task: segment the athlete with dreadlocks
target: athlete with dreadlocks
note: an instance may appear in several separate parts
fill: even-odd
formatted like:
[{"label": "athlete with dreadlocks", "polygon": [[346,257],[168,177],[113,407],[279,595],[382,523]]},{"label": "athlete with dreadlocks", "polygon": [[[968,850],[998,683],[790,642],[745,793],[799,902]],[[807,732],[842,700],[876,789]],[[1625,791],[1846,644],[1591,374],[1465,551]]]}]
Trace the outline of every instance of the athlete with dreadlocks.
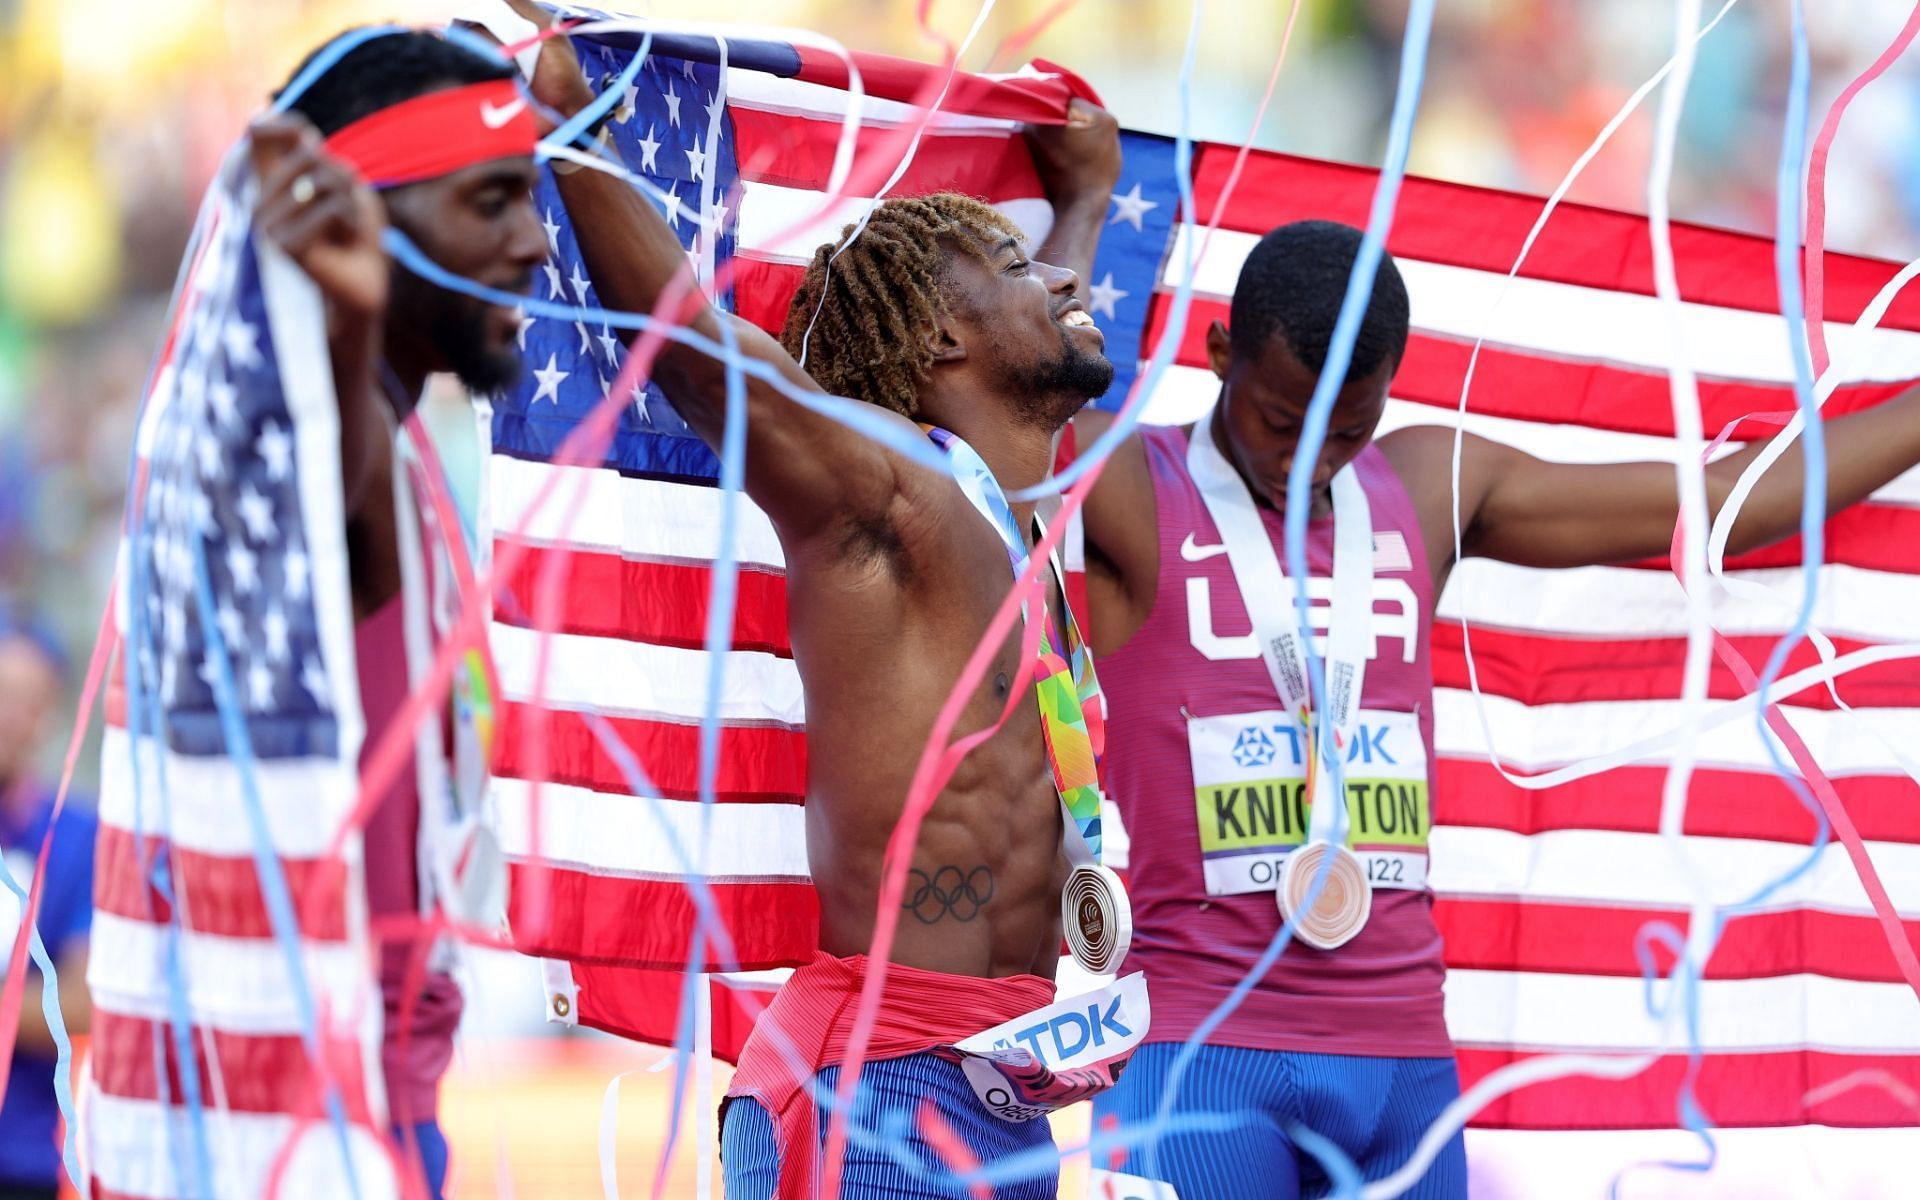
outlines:
[{"label": "athlete with dreadlocks", "polygon": [[[820,903],[820,954],[783,988],[748,1044],[723,1115],[722,1155],[730,1200],[814,1195],[827,1110],[867,965],[886,848],[935,718],[1031,546],[1032,505],[1014,504],[986,518],[950,473],[923,468],[749,378],[745,491],[769,515],[784,548],[792,647],[805,692],[809,761],[808,856]],[[698,300],[684,324],[714,340],[726,324],[745,358],[772,366],[792,388],[841,393],[873,403],[905,436],[943,440],[976,492],[992,498],[1042,481],[1057,431],[1113,378],[1099,332],[1077,298],[1120,166],[1116,123],[1104,111],[1075,101],[1067,125],[1028,134],[1055,216],[1046,242],[1030,254],[1019,229],[989,207],[954,194],[887,201],[812,259],[780,342]],[[986,732],[937,797],[916,844],[883,1004],[861,1072],[843,1178],[846,1196],[966,1194],[921,1137],[918,1114],[927,1099],[983,1164],[1052,1144],[1039,1091],[1062,1080],[977,1083],[983,1060],[957,1061],[951,1045],[1053,1002],[1070,831],[1048,749],[1072,734],[1037,712],[1035,674],[1016,624],[963,713],[956,735]],[[593,170],[562,173],[559,184],[595,288],[609,308],[644,311],[688,280],[687,256],[663,219],[626,183]],[[668,343],[653,375],[695,432],[717,447],[724,427],[725,369],[718,359]],[[593,99],[569,46],[548,40],[531,86],[539,100],[565,114]],[[1055,1196],[1058,1162],[1043,1152],[1032,1176],[999,1189],[1001,1197]],[[1080,709],[1068,670],[1043,680]],[[1092,1085],[1078,1075],[1064,1085],[1079,1099]],[[1046,614],[1063,611],[1057,589],[1048,587]]]}]

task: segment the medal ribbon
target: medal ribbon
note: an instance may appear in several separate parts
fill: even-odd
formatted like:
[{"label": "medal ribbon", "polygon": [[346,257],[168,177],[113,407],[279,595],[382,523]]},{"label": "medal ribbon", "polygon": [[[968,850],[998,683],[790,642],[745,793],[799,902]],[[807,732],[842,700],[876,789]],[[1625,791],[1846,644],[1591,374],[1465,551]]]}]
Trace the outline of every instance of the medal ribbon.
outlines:
[{"label": "medal ribbon", "polygon": [[[1043,626],[1032,678],[1050,765],[1070,830],[1077,833],[1089,861],[1098,862],[1101,854],[1100,794],[1096,767],[1104,745],[1104,703],[1091,655],[1069,607],[1064,611],[1064,638],[1057,638],[1043,607]],[[1029,547],[1003,491],[983,459],[963,440],[945,429],[925,425],[929,438],[948,454],[956,468],[956,479],[970,503],[993,525],[1005,543],[1016,579],[1028,568]],[[1078,860],[1077,848],[1069,837],[1070,856]]]},{"label": "medal ribbon", "polygon": [[1332,605],[1327,648],[1327,696],[1331,717],[1316,730],[1304,645],[1284,571],[1245,483],[1213,443],[1212,424],[1215,409],[1202,416],[1191,431],[1186,464],[1226,548],[1231,569],[1254,628],[1263,660],[1285,710],[1292,714],[1315,749],[1308,762],[1309,840],[1344,844],[1347,819],[1343,797],[1319,797],[1320,784],[1338,779],[1341,761],[1358,724],[1361,696],[1371,637],[1373,564],[1371,506],[1353,465],[1344,466],[1332,480],[1335,528]]}]

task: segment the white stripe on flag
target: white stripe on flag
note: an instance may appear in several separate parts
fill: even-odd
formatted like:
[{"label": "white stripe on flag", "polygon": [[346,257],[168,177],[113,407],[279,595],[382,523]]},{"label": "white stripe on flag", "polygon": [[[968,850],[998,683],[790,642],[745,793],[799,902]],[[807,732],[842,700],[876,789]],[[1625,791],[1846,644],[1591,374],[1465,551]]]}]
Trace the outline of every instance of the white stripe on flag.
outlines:
[{"label": "white stripe on flag", "polygon": [[[870,199],[844,198],[827,205],[825,192],[762,183],[744,182],[736,229],[740,251],[758,259],[803,264],[810,261],[820,244],[838,239],[843,226],[858,222],[874,204]],[[1034,246],[1044,239],[1052,224],[1052,208],[1044,198],[1019,198],[1000,201],[993,206],[1014,222]]]},{"label": "white stripe on flag", "polygon": [[[100,822],[144,835],[167,838],[180,849],[227,857],[250,857],[255,847],[240,770],[230,758],[159,753],[151,739],[133,739],[124,728],[109,725],[103,734],[101,787],[98,814]],[[327,759],[255,759],[252,766],[255,788],[275,853],[288,858],[318,858],[326,852],[344,814],[350,810],[358,788],[353,768]],[[140,791],[135,791],[133,746],[140,746]],[[161,787],[164,766],[165,797],[171,799],[171,827],[162,817],[168,813]]]},{"label": "white stripe on flag", "polygon": [[[689,874],[688,863],[715,883],[759,880],[802,881],[809,878],[803,808],[791,804],[721,803],[712,807],[710,831],[702,833],[709,816],[698,802],[607,794],[575,786],[548,784],[540,788],[540,858],[557,865],[576,865],[603,874],[681,879]],[[532,854],[531,784],[519,779],[495,778],[493,792],[498,809],[497,828],[503,851],[512,857]]]},{"label": "white stripe on flag", "polygon": [[[1494,740],[1493,749],[1508,767],[1535,773],[1615,752],[1633,744],[1680,728],[1683,704],[1674,698],[1529,705],[1501,697],[1482,694]],[[1905,769],[1894,747],[1910,747],[1920,709],[1864,708],[1848,712],[1780,706],[1827,775],[1863,774],[1902,775]],[[1690,753],[1700,767],[1771,773],[1771,763],[1750,713],[1727,720],[1692,737]],[[1487,758],[1486,738],[1469,691],[1439,687],[1434,695],[1436,749],[1444,756]],[[1676,747],[1669,747],[1644,761],[1666,761]],[[1708,715],[1717,714],[1733,701],[1708,703]]]},{"label": "white stripe on flag", "polygon": [[180,1180],[174,1163],[193,1164],[193,1118],[186,1108],[108,1095],[90,1086],[86,1102],[86,1155],[97,1184],[119,1195],[154,1198],[209,1195],[216,1200],[253,1200],[268,1195],[273,1163],[290,1139],[298,1136],[275,1194],[285,1200],[357,1196],[362,1200],[398,1199],[400,1192],[390,1161],[378,1139],[362,1126],[348,1125],[347,1137],[353,1164],[350,1179],[335,1126],[324,1119],[303,1124],[290,1116],[254,1114],[207,1109],[203,1114],[212,1160],[212,1179],[204,1194],[193,1179]]},{"label": "white stripe on flag", "polygon": [[[1497,310],[1494,305],[1507,278],[1498,273],[1396,257],[1409,296],[1411,325],[1417,330],[1469,340],[1484,336],[1489,343],[1548,355],[1667,369],[1675,343],[1682,344],[1698,373],[1722,378],[1789,383],[1794,378],[1784,321],[1779,315],[1693,303],[1682,303],[1683,338],[1669,338],[1670,310],[1655,297],[1525,278],[1515,278]],[[1847,380],[1905,380],[1920,375],[1920,333],[1891,329],[1856,331],[1850,323],[1826,323],[1833,357]],[[1220,299],[1231,296],[1242,262],[1258,239],[1257,235],[1217,230],[1195,266],[1194,289]],[[1183,223],[1163,269],[1162,287],[1170,289],[1181,281],[1187,241],[1204,230]]]},{"label": "white stripe on flag", "polygon": [[[1623,638],[1676,637],[1686,634],[1678,584],[1665,572],[1613,567],[1543,570],[1474,559],[1460,565],[1439,606],[1440,620],[1458,620],[1462,595],[1472,592],[1476,622],[1522,631]],[[623,477],[614,472],[561,468],[496,456],[491,463],[495,511],[518,514],[550,472],[588,476],[591,493],[569,540],[588,552],[621,552],[629,558],[705,565],[717,549],[720,494],[716,489]],[[1920,578],[1847,566],[1826,567],[1815,625],[1834,635],[1893,642],[1913,636],[1906,614],[1920,610]],[[1772,589],[1780,601],[1774,606],[1723,596],[1715,602],[1715,623],[1722,632],[1780,634],[1791,625],[1800,597],[1799,572],[1791,567],[1740,571],[1739,578]],[[764,514],[747,501],[740,507],[740,556],[745,565],[782,570],[778,541]],[[1537,431],[1542,449],[1587,439],[1632,438],[1569,427],[1506,423]],[[533,526],[535,543],[555,544],[563,523],[556,505]],[[1920,499],[1920,472],[1911,472],[1895,484]]]},{"label": "white stripe on flag", "polygon": [[[1492,416],[1469,411],[1463,424],[1466,431],[1516,448],[1548,461],[1570,463],[1602,463],[1648,461],[1674,462],[1683,457],[1677,442],[1669,438],[1586,427],[1575,424],[1553,424]],[[1411,401],[1390,399],[1375,437],[1409,426],[1442,426],[1450,431],[1456,418],[1453,411]],[[1911,469],[1871,494],[1876,502],[1920,505],[1920,468]],[[1716,455],[1716,459],[1735,452],[1747,443],[1730,441]]]},{"label": "white stripe on flag", "polygon": [[[1479,624],[1525,632],[1564,633],[1575,637],[1632,639],[1686,636],[1684,598],[1675,579],[1665,571],[1612,567],[1553,569],[1530,568],[1484,559],[1468,559],[1457,565],[1437,607],[1437,620],[1456,622],[1465,611]],[[1813,625],[1833,636],[1891,643],[1905,642],[1916,635],[1912,614],[1920,611],[1920,577],[1839,565],[1822,567],[1820,592],[1813,611]],[[1741,597],[1718,597],[1713,606],[1713,625],[1722,634],[1780,634],[1790,628],[1801,599],[1801,572],[1796,568],[1765,568],[1737,572],[1740,579],[1771,589],[1779,599],[1777,604],[1756,603]]]},{"label": "white stripe on flag", "polygon": [[[305,1030],[282,948],[272,939],[237,938],[194,932],[170,932],[170,928],[96,911],[91,930],[88,982],[99,1007],[155,1021],[170,1020],[169,940],[178,937],[178,969],[186,991],[185,1002],[197,1023],[234,1033],[297,1035]],[[347,943],[301,942],[301,958],[315,1011],[329,1013],[339,1028],[352,1028],[354,1019],[379,1003],[358,948]],[[190,913],[191,896],[181,898]]]},{"label": "white stripe on flag", "polygon": [[[1908,1052],[1920,1047],[1920,1022],[1915,1021],[1913,992],[1903,983],[1862,982],[1801,974],[1755,979],[1707,980],[1699,985],[1700,1046],[1708,1052],[1816,1049],[1843,1052]],[[1446,979],[1446,1022],[1455,1044],[1463,1047],[1615,1051],[1650,1050],[1661,1044],[1661,1024],[1647,1013],[1644,982],[1637,977],[1453,969]],[[1685,1025],[1675,1024],[1673,1051],[1685,1053]],[[1669,991],[1661,986],[1655,996],[1664,1004]]]},{"label": "white stripe on flag", "polygon": [[[663,718],[698,721],[707,710],[708,657],[703,651],[581,635],[563,635],[551,638],[544,692],[539,693],[546,707],[646,718]],[[729,651],[718,716],[725,721],[761,721],[796,727],[804,722],[804,708],[799,678],[793,661],[757,651]],[[535,697],[536,657],[542,635],[539,631],[495,623],[489,634],[503,694],[509,699],[531,703]]]},{"label": "white stripe on flag", "polygon": [[[1690,863],[1677,862],[1659,834],[1600,830],[1558,830],[1528,835],[1495,828],[1439,825],[1431,831],[1429,883],[1436,894],[1637,908],[1684,907],[1692,902],[1697,884],[1720,906],[1744,901],[1807,860],[1811,847],[1758,840],[1688,835],[1679,839]],[[1765,911],[1802,907],[1843,914],[1868,915],[1872,910],[1844,847],[1830,841],[1808,872],[1770,897]],[[1908,919],[1920,919],[1920,844],[1867,841],[1866,846],[1896,909]],[[1920,1013],[1915,1013],[1912,1028],[1920,1038]]]},{"label": "white stripe on flag", "polygon": [[[608,469],[561,466],[496,455],[489,464],[493,527],[497,534],[541,545],[569,545],[578,549],[616,551],[637,559],[682,560],[704,566],[718,554],[721,492],[716,488],[625,476]],[[739,506],[734,548],[737,560],[747,566],[782,568],[784,560],[776,534],[765,514],[744,497]],[[553,480],[554,492],[521,533],[521,526],[541,490]],[[587,490],[571,522],[568,513],[583,481]]]}]

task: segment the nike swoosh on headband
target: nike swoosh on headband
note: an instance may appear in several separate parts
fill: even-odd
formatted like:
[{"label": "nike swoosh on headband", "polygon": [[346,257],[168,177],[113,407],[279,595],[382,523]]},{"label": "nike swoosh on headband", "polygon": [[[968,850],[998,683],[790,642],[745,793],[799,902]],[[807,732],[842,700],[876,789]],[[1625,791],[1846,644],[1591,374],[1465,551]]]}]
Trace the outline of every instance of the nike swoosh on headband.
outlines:
[{"label": "nike swoosh on headband", "polygon": [[482,102],[480,110],[481,122],[490,129],[499,129],[503,127],[523,110],[528,102],[523,98],[517,98],[510,104],[502,106],[496,105],[491,102]]}]

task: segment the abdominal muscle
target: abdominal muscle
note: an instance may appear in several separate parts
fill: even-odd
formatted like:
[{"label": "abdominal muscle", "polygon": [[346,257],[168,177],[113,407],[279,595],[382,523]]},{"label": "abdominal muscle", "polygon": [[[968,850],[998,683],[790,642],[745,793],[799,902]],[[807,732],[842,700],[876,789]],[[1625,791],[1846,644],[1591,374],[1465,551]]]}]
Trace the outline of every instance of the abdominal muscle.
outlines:
[{"label": "abdominal muscle", "polygon": [[[1019,782],[983,763],[962,771],[976,779],[958,779],[943,792],[923,822],[905,879],[890,958],[896,963],[951,974],[993,978],[1027,973],[1052,978],[1060,949],[1060,894],[1066,870],[1060,851],[1061,821],[1051,778]],[[900,816],[901,804],[839,804],[817,791],[808,801],[809,860],[822,908],[821,948],[839,957],[867,953],[872,944],[883,874],[886,842]],[[991,744],[975,752],[990,760],[1003,757]]]}]

